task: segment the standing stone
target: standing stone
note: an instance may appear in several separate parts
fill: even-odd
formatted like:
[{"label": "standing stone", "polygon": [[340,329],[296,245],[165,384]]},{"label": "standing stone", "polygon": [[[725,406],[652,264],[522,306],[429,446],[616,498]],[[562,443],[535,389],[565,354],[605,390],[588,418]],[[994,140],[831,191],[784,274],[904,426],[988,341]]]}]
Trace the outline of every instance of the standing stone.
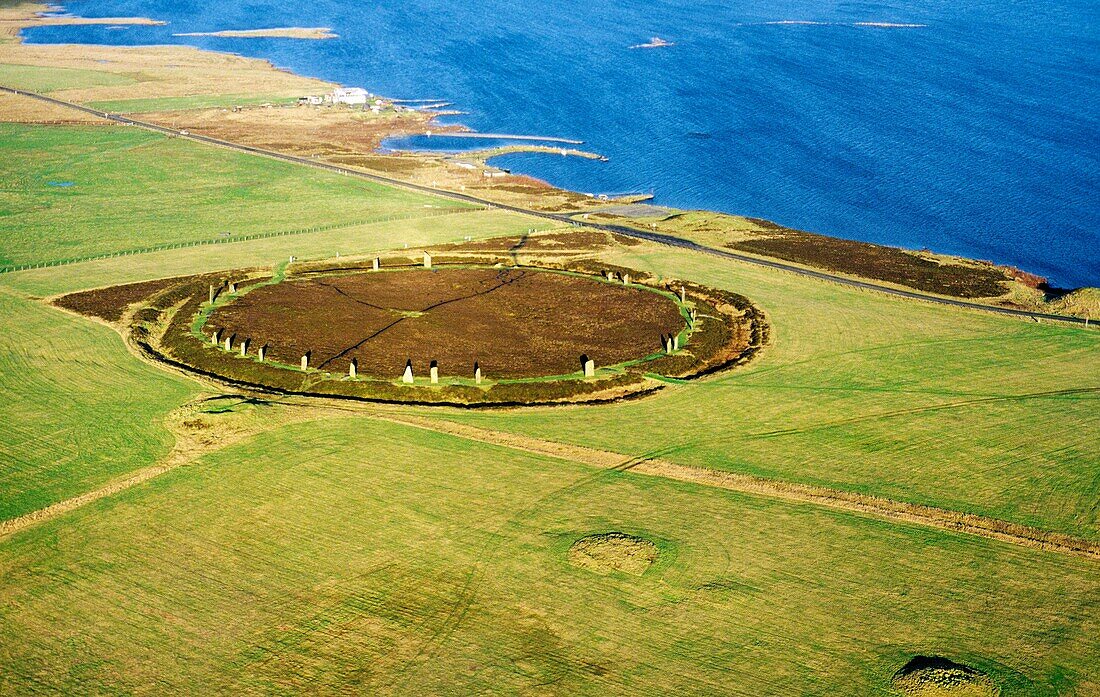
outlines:
[{"label": "standing stone", "polygon": [[429,253],[424,253],[423,264],[424,268],[432,268],[432,258]]},{"label": "standing stone", "polygon": [[377,272],[380,268],[380,259],[381,258],[377,257],[373,259],[372,266],[372,270]]},{"label": "standing stone", "polygon": [[352,359],[349,364],[349,369],[348,374],[350,378],[357,378],[357,359]]},{"label": "standing stone", "polygon": [[404,372],[402,376],[402,382],[409,384],[412,384],[414,381],[411,359],[408,359],[406,365]]},{"label": "standing stone", "polygon": [[242,357],[247,356],[247,352],[249,344],[249,339],[244,339],[240,344],[240,354]]},{"label": "standing stone", "polygon": [[292,255],[290,256],[289,257],[289,262],[292,263],[295,261],[295,257]]},{"label": "standing stone", "polygon": [[482,372],[478,362],[475,362],[474,369],[474,374],[475,384],[481,384],[482,380]]},{"label": "standing stone", "polygon": [[695,308],[690,309],[690,317],[692,325],[694,325],[696,321],[697,317],[697,312]]},{"label": "standing stone", "polygon": [[232,335],[225,337],[224,343],[224,347],[226,351],[231,351],[232,347],[232,342],[233,336]]},{"label": "standing stone", "polygon": [[208,293],[208,302],[212,305],[214,301],[216,296],[216,290],[214,285],[210,283]]},{"label": "standing stone", "polygon": [[584,363],[583,369],[584,373],[584,377],[594,377],[595,373],[595,367],[594,360],[588,358]]},{"label": "standing stone", "polygon": [[236,294],[237,292],[237,286],[236,282],[230,282],[229,285],[229,293],[232,294]]},{"label": "standing stone", "polygon": [[669,353],[669,354],[673,352],[673,340],[671,335],[667,336],[662,335],[663,340],[665,353]]},{"label": "standing stone", "polygon": [[432,360],[430,364],[430,384],[438,384],[439,380],[439,372],[438,365],[437,361]]},{"label": "standing stone", "polygon": [[686,290],[684,286],[680,286],[680,302],[685,304],[686,300]]},{"label": "standing stone", "polygon": [[672,345],[673,351],[677,351],[679,348],[679,339],[678,335],[672,335]]},{"label": "standing stone", "polygon": [[630,283],[631,278],[629,274],[624,273],[622,279],[624,285],[629,285]]},{"label": "standing stone", "polygon": [[259,347],[257,354],[259,362],[264,362],[266,356],[267,346],[265,345]]},{"label": "standing stone", "polygon": [[308,352],[301,356],[300,362],[301,370],[306,371],[309,366],[310,356]]},{"label": "standing stone", "polygon": [[614,271],[610,270],[606,271],[606,277],[608,281],[614,281],[615,279],[615,275]]},{"label": "standing stone", "polygon": [[220,342],[220,330],[215,330],[211,336],[211,345],[217,346]]}]

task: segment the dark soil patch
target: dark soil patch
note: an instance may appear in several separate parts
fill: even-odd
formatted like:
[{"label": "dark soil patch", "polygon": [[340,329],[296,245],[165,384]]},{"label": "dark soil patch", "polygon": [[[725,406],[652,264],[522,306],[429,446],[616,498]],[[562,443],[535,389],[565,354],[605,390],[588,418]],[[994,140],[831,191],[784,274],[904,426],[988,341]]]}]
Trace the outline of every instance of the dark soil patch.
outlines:
[{"label": "dark soil patch", "polygon": [[418,377],[426,376],[430,361],[438,361],[441,376],[472,377],[475,361],[487,378],[517,378],[574,373],[581,369],[580,356],[585,353],[601,367],[639,358],[661,350],[661,335],[680,332],[685,326],[676,303],[644,289],[600,282],[596,279],[527,269],[449,269],[350,274],[295,280],[259,288],[213,313],[205,327],[251,340],[253,346],[267,345],[269,357],[294,366],[308,350],[313,367],[344,373],[354,358],[360,375],[397,380],[410,358]]},{"label": "dark soil patch", "polygon": [[913,697],[996,697],[1000,691],[985,673],[970,667],[939,656],[916,656],[894,674],[891,683],[892,687],[902,694]]},{"label": "dark soil patch", "polygon": [[729,244],[731,248],[833,271],[897,284],[928,292],[962,298],[997,297],[1007,292],[1004,272],[996,267],[967,266],[938,263],[898,248],[830,237],[781,228],[773,225],[769,236],[745,240]]}]

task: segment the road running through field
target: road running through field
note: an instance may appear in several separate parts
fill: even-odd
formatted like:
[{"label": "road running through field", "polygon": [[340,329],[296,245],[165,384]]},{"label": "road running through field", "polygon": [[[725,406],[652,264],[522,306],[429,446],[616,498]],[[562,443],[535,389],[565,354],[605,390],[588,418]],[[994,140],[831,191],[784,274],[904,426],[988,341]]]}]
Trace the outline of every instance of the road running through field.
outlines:
[{"label": "road running through field", "polygon": [[566,215],[543,212],[490,201],[469,195],[412,183],[327,163],[174,129],[120,115],[98,110],[33,92],[0,86],[0,91],[36,99],[59,106],[76,110],[118,123],[234,150],[305,165],[392,186],[487,207],[600,230],[638,239],[791,273],[860,289],[878,292],[898,297],[960,308],[979,310],[1003,315],[1040,320],[1044,319],[1088,326],[1089,320],[1085,318],[996,306],[942,297],[837,275],[703,245],[675,236],[642,230],[620,225],[587,222],[581,223]]}]

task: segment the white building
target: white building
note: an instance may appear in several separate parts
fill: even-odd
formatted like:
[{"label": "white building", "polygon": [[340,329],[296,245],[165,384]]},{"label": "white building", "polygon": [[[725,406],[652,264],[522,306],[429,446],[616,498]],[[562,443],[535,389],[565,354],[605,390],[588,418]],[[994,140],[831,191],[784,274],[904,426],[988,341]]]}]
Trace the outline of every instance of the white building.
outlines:
[{"label": "white building", "polygon": [[359,88],[341,88],[334,89],[331,95],[331,99],[334,104],[361,105],[365,105],[368,101],[370,94],[365,89]]}]

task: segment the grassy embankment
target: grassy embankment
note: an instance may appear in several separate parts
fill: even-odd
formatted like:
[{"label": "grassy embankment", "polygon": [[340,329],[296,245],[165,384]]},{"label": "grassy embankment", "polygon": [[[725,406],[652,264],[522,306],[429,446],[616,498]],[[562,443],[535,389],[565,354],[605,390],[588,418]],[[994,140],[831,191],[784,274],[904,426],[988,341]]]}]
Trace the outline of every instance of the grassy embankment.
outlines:
[{"label": "grassy embankment", "polygon": [[[989,673],[1008,695],[1051,695],[1078,687],[1084,695],[1100,682],[1100,625],[1094,608],[1100,582],[1093,562],[773,501],[597,469],[361,418],[295,425],[232,448],[0,543],[0,617],[7,639],[0,648],[0,690],[122,691],[340,693],[710,694],[889,695],[889,677],[915,653],[945,654]],[[576,538],[617,529],[655,541],[661,554],[643,575],[601,574],[569,565],[568,548]]]}]

